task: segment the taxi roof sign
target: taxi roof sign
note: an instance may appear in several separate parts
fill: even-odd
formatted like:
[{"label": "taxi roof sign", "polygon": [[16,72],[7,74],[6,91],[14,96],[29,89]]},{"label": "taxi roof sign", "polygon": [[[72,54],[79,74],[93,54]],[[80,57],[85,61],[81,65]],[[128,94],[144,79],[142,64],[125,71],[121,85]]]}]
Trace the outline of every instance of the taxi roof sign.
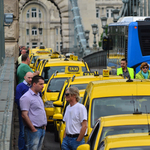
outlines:
[{"label": "taxi roof sign", "polygon": [[107,69],[103,69],[103,77],[109,77],[109,70]]},{"label": "taxi roof sign", "polygon": [[70,59],[73,60],[74,55],[70,55]]},{"label": "taxi roof sign", "polygon": [[36,51],[37,54],[50,54],[50,52],[48,51]]},{"label": "taxi roof sign", "polygon": [[78,60],[78,56],[74,56],[73,54],[73,60],[77,61]]},{"label": "taxi roof sign", "polygon": [[82,72],[81,69],[81,67],[77,66],[66,66],[65,69],[65,73],[71,73],[78,74]]}]

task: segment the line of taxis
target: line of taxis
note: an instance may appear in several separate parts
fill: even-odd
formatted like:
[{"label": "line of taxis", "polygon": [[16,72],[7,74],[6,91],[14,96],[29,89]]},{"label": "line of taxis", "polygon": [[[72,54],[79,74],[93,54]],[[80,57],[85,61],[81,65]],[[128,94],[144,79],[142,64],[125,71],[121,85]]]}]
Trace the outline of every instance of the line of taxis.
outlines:
[{"label": "line of taxis", "polygon": [[40,75],[44,77],[45,81],[44,89],[42,93],[42,97],[44,104],[48,123],[54,124],[54,129],[55,141],[58,141],[60,144],[60,149],[63,140],[63,136],[65,129],[65,124],[63,121],[63,117],[68,103],[66,102],[64,94],[67,87],[74,86],[78,87],[81,99],[80,102],[86,107],[88,114],[88,125],[87,132],[85,136],[85,140],[86,144],[80,145],[77,150],[140,150],[146,150],[150,149],[149,125],[150,119],[150,91],[149,93],[150,85],[150,80],[125,79],[121,76],[109,75],[109,70],[104,70],[102,75],[100,75],[96,72],[90,72],[88,66],[85,62],[81,61],[77,61],[77,57],[71,56],[70,58],[66,58],[58,53],[56,52],[49,52],[49,54],[44,56],[43,52],[47,50],[38,50],[38,55],[36,50],[30,55],[37,56],[30,68],[40,71]]}]

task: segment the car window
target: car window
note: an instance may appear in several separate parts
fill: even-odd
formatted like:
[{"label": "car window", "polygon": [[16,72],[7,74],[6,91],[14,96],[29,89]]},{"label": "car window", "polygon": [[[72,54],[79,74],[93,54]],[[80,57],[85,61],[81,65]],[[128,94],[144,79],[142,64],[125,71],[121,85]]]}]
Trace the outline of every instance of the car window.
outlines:
[{"label": "car window", "polygon": [[111,135],[126,134],[131,133],[148,133],[148,125],[128,125],[126,126],[118,126],[104,127],[102,130],[101,136],[100,139],[99,143],[100,142],[106,137],[106,136]]},{"label": "car window", "polygon": [[63,87],[64,81],[68,78],[55,78],[51,79],[51,80],[48,86],[47,91],[48,92],[60,92],[62,85]]},{"label": "car window", "polygon": [[94,128],[91,133],[87,142],[87,144],[91,145],[89,146],[91,147],[89,148],[93,150],[95,146],[96,138],[97,140],[97,135],[99,131],[100,127],[100,121],[96,121],[98,122],[95,124]]},{"label": "car window", "polygon": [[87,84],[72,84],[74,85],[70,85],[70,87],[73,86],[77,87],[80,91],[81,90],[86,89]]},{"label": "car window", "polygon": [[44,78],[45,83],[47,83],[50,78],[52,75],[52,74],[56,72],[56,70],[59,72],[65,72],[65,66],[56,66],[54,67],[44,67],[43,71],[41,76]]},{"label": "car window", "polygon": [[[148,96],[125,96],[121,97],[110,97],[100,98],[96,98],[92,100],[91,120],[91,127],[93,127],[96,121],[99,117],[112,115],[123,114],[132,114],[136,111],[144,113],[150,113],[150,97]],[[145,106],[146,108],[147,106],[147,112],[146,110]]]},{"label": "car window", "polygon": [[85,91],[83,98],[81,102],[84,106],[84,104],[87,96],[87,91]]},{"label": "car window", "polygon": [[38,57],[39,56],[33,56],[31,63],[32,64],[34,64],[36,61]]}]

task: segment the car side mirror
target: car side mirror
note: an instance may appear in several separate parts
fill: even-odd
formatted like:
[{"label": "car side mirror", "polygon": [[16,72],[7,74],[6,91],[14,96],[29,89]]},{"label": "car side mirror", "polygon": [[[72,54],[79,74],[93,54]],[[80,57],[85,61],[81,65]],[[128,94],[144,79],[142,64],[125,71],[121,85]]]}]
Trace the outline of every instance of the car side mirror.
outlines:
[{"label": "car side mirror", "polygon": [[79,146],[78,145],[77,150],[90,150],[90,145],[88,144],[83,144]]}]

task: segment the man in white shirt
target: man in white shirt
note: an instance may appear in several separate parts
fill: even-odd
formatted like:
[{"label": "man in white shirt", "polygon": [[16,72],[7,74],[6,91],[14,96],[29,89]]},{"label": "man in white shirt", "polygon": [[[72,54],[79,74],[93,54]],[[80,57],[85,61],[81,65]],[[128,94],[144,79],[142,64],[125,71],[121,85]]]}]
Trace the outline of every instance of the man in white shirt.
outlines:
[{"label": "man in white shirt", "polygon": [[87,111],[84,105],[78,103],[80,99],[79,92],[78,88],[74,87],[71,87],[67,88],[65,95],[67,103],[68,101],[70,105],[67,106],[65,114],[63,120],[64,121],[66,122],[66,126],[65,130],[64,137],[61,147],[62,150],[76,150],[78,146],[85,143],[84,138],[85,132],[86,134],[87,124]]}]

